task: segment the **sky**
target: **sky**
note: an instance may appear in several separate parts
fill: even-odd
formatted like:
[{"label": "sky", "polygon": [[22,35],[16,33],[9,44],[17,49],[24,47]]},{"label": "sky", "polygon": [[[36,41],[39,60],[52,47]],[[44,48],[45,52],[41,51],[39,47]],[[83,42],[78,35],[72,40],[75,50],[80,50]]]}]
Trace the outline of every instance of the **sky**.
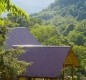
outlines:
[{"label": "sky", "polygon": [[19,7],[23,9],[30,14],[33,13],[35,13],[41,11],[43,9],[47,8],[50,4],[54,2],[56,0],[13,0],[11,1]]}]

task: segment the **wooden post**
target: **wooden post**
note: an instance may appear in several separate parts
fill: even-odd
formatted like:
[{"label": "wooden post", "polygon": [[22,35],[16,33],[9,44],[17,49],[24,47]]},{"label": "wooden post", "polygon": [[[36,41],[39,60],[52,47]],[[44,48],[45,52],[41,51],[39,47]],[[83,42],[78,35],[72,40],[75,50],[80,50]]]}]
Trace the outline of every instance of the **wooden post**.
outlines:
[{"label": "wooden post", "polygon": [[72,75],[72,80],[74,80],[74,66],[72,64],[72,71],[71,69]]},{"label": "wooden post", "polygon": [[32,80],[31,76],[30,78],[29,76],[27,80]]},{"label": "wooden post", "polygon": [[65,80],[65,70],[64,72],[65,65],[63,65],[63,69],[62,80]]},{"label": "wooden post", "polygon": [[64,76],[65,73],[63,69],[63,71],[63,80],[66,80],[64,79],[65,75]]}]

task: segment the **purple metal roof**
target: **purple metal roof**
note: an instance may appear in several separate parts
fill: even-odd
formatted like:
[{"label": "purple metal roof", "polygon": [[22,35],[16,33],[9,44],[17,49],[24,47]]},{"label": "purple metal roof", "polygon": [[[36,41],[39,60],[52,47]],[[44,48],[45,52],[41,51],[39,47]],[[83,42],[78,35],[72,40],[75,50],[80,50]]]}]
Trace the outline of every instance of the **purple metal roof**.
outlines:
[{"label": "purple metal roof", "polygon": [[19,27],[17,28],[9,29],[7,36],[6,45],[9,49],[10,47],[11,49],[12,45],[19,45],[17,44],[24,45],[40,45],[40,44],[32,35],[25,27]]},{"label": "purple metal roof", "polygon": [[34,46],[36,47],[29,47],[27,48],[26,46],[27,52],[26,50],[25,54],[22,54],[19,59],[22,60],[24,60],[28,62],[33,62],[31,66],[28,66],[26,71],[23,75],[23,76],[36,77],[49,77],[47,78],[51,77],[49,78],[55,78],[59,75],[64,63],[64,61],[66,57],[68,54],[70,47],[51,47],[47,46],[49,47],[43,46],[39,46],[41,47],[36,46],[38,47]]},{"label": "purple metal roof", "polygon": [[30,34],[26,28],[16,28],[12,29],[12,30],[8,32],[7,37],[8,35],[7,41],[6,39],[7,48],[18,47],[16,46],[21,46],[25,48],[26,52],[19,57],[20,60],[24,60],[28,62],[33,62],[31,66],[28,66],[26,72],[22,75],[26,76],[31,77],[46,77],[50,78],[48,77],[56,78],[59,74],[63,66],[64,62],[65,59],[68,54],[68,53],[70,49],[70,47],[50,46],[44,46],[40,45],[40,43]]}]

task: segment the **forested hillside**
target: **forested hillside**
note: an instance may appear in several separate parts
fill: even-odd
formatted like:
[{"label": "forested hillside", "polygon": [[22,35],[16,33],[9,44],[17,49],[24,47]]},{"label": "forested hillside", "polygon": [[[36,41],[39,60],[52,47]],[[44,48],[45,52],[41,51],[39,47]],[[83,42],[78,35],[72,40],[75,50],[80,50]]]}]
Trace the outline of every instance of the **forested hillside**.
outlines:
[{"label": "forested hillside", "polygon": [[59,33],[60,34],[67,38],[68,38],[68,39],[73,46],[73,44],[76,45],[81,45],[86,46],[86,36],[85,38],[86,34],[86,22],[85,17],[86,19],[86,0],[55,0],[55,2],[50,5],[47,9],[45,9],[39,13],[31,15],[33,16],[31,17],[39,18],[43,20],[45,25],[51,25],[55,27]]},{"label": "forested hillside", "polygon": [[86,18],[86,0],[55,0],[55,2],[50,5],[47,9],[45,9],[39,13],[38,14],[34,14],[35,17],[37,17],[41,18],[45,20],[48,20],[55,17],[59,15],[63,17],[68,16],[72,16],[76,18],[77,20],[81,20]]}]

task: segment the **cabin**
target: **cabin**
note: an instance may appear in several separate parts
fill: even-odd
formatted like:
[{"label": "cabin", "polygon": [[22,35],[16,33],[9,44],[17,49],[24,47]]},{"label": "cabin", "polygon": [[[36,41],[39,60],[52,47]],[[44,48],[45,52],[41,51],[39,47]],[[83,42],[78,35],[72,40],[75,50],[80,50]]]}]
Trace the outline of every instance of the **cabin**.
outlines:
[{"label": "cabin", "polygon": [[32,35],[27,29],[23,27],[18,27],[20,28],[14,28],[9,31],[7,35],[8,37],[6,41],[7,47],[7,49],[15,47],[23,47],[25,49],[25,53],[20,56],[19,59],[20,60],[24,60],[28,62],[32,62],[31,66],[28,66],[25,72],[24,72],[18,76],[18,80],[66,80],[65,77],[66,76],[65,73],[66,69],[68,68],[72,69],[70,71],[72,79],[73,80],[74,80],[74,68],[76,68],[80,66],[78,62],[77,58],[74,53],[72,49],[72,47],[68,46],[55,46],[41,45]]}]

